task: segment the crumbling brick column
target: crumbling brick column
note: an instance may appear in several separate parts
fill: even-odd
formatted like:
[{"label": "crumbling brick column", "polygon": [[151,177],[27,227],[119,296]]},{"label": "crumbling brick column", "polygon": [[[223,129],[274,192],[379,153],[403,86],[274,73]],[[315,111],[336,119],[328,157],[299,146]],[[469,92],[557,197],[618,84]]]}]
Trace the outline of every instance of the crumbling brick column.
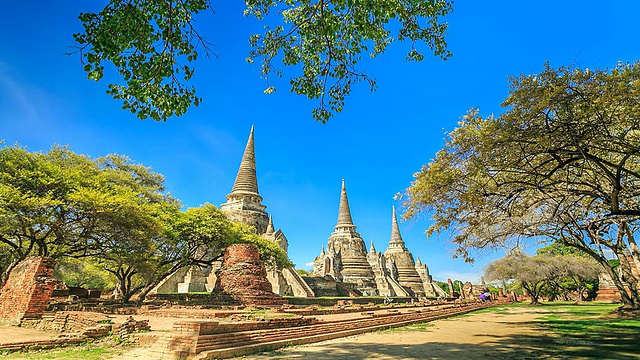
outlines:
[{"label": "crumbling brick column", "polygon": [[56,283],[52,278],[53,273],[56,262],[54,259],[42,257],[28,257],[19,263],[11,272],[7,281],[0,294],[0,322],[16,325],[24,319],[41,317],[50,299]]},{"label": "crumbling brick column", "polygon": [[235,244],[226,248],[223,259],[222,265],[218,274],[218,281],[213,293],[214,301],[225,303],[239,303],[245,305],[279,305],[287,302],[282,298],[271,291],[271,286],[266,277],[266,271],[260,260],[259,254],[255,246],[248,244]]}]

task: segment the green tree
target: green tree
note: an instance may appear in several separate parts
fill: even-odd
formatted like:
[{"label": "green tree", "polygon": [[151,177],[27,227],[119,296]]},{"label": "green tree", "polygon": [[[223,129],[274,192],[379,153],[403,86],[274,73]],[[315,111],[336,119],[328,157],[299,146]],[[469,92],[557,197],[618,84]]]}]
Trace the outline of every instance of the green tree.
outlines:
[{"label": "green tree", "polygon": [[[635,236],[639,225],[640,207],[640,100],[640,63],[619,65],[613,69],[585,70],[568,67],[553,69],[547,65],[542,73],[512,78],[510,94],[503,104],[506,110],[498,116],[481,117],[476,110],[470,111],[449,135],[445,146],[428,165],[424,166],[406,193],[407,218],[422,212],[432,213],[434,222],[428,233],[449,229],[454,233],[453,242],[458,245],[457,254],[469,258],[468,248],[512,246],[523,240],[551,240],[580,250],[596,260],[611,276],[621,293],[625,308],[640,308],[639,280],[631,267],[640,263]],[[604,253],[610,250],[620,262],[620,273],[615,272]]]},{"label": "green tree", "polygon": [[52,258],[105,256],[121,249],[135,249],[157,233],[161,227],[157,216],[161,208],[172,207],[178,209],[177,202],[164,193],[164,178],[141,165],[133,164],[125,156],[111,155],[96,159],[74,153],[67,148],[55,146],[48,153],[30,152],[16,145],[0,149],[0,242],[3,250],[10,254],[11,261],[4,269],[4,278],[16,263],[31,255],[47,256]]},{"label": "green tree", "polygon": [[[282,76],[278,63],[302,72],[290,79],[291,91],[320,102],[313,112],[314,120],[325,122],[344,107],[344,98],[350,94],[353,84],[364,81],[375,89],[375,81],[358,67],[362,55],[374,57],[384,52],[388,45],[395,41],[405,41],[411,44],[407,60],[422,61],[421,45],[425,45],[444,60],[450,56],[444,37],[448,25],[439,19],[453,10],[450,0],[410,1],[381,0],[377,1],[310,0],[286,1],[247,0],[245,16],[252,16],[268,23],[263,33],[251,36],[249,40],[253,48],[246,60],[250,62],[260,61],[262,77],[267,81],[266,94],[276,90],[268,81],[271,75]],[[85,30],[74,35],[88,78],[98,81],[103,77],[106,65],[113,65],[124,82],[117,84],[109,84],[107,93],[123,102],[123,109],[128,109],[142,119],[165,120],[171,116],[184,114],[191,105],[198,105],[201,100],[193,87],[187,85],[195,70],[189,65],[203,53],[211,55],[210,45],[194,27],[194,17],[202,11],[213,8],[209,0],[111,0],[100,12],[79,14]]]},{"label": "green tree", "polygon": [[244,224],[230,222],[224,213],[213,205],[207,203],[199,207],[189,208],[183,212],[176,207],[165,207],[161,213],[156,214],[158,230],[153,237],[150,233],[128,232],[116,231],[111,238],[111,244],[99,260],[105,269],[117,278],[119,291],[123,302],[129,302],[133,296],[137,294],[137,303],[143,302],[148,293],[162,281],[177,271],[188,266],[208,267],[220,259],[226,247],[236,243],[251,243],[256,246],[263,262],[274,262],[280,266],[291,266],[286,254],[278,245],[254,233],[253,229]]},{"label": "green tree", "polygon": [[544,286],[553,273],[551,265],[546,257],[531,257],[520,251],[514,251],[505,257],[491,262],[487,267],[485,271],[485,278],[490,281],[498,280],[501,281],[514,281],[525,290],[531,299],[531,305],[539,304],[540,296]]},{"label": "green tree", "polygon": [[572,294],[577,294],[577,300],[583,300],[583,294],[588,288],[587,283],[597,281],[597,276],[601,268],[594,260],[588,257],[571,254],[558,254],[544,250],[531,257],[516,249],[505,257],[491,262],[485,270],[485,275],[489,281],[496,280],[502,282],[512,282],[512,286],[521,287],[530,295],[532,304],[539,304],[540,297],[544,295],[553,300],[560,298],[567,300],[571,299]]},{"label": "green tree", "polygon": [[58,259],[53,277],[64,282],[67,286],[82,287],[92,289],[105,290],[114,288],[115,283],[109,273],[104,270],[96,258],[80,258],[64,257]]}]

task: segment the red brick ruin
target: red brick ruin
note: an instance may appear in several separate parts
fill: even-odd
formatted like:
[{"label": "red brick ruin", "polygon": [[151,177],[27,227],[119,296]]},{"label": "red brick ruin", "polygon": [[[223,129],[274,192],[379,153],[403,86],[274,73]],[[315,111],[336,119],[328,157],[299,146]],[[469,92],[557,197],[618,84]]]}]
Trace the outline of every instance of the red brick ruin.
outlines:
[{"label": "red brick ruin", "polygon": [[28,257],[17,265],[11,272],[7,281],[0,294],[0,322],[12,324],[19,324],[21,320],[26,319],[40,318],[43,314],[45,309],[48,304],[57,281],[52,280],[53,271],[56,263],[54,259],[41,257]]},{"label": "red brick ruin", "polygon": [[271,291],[271,285],[267,279],[266,275],[266,270],[260,261],[259,254],[255,246],[248,244],[235,244],[228,247],[225,251],[222,264],[218,274],[218,281],[213,292],[213,297],[225,303],[238,303],[244,305],[280,305],[285,303],[285,300]]}]

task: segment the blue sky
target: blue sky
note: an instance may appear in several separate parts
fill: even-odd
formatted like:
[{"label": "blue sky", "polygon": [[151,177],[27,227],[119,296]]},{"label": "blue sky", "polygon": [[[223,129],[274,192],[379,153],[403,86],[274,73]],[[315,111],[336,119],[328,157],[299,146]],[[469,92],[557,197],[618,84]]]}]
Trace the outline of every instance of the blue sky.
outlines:
[{"label": "blue sky", "polygon": [[[262,24],[242,16],[243,2],[212,1],[216,13],[200,15],[197,27],[213,43],[218,59],[199,59],[193,82],[204,102],[180,118],[173,118],[165,123],[138,120],[105,93],[109,75],[99,83],[87,80],[77,55],[66,56],[74,43],[71,35],[81,29],[78,12],[96,10],[99,2],[34,0],[30,1],[4,1],[0,6],[0,138],[8,144],[18,143],[33,151],[46,151],[54,144],[69,145],[74,151],[96,157],[112,153],[124,154],[166,176],[166,188],[186,206],[196,206],[208,202],[219,206],[231,190],[251,125],[255,125],[257,168],[260,192],[277,228],[282,228],[289,240],[289,256],[299,269],[315,259],[336,224],[341,182],[345,178],[354,222],[367,245],[373,239],[378,251],[385,251],[391,231],[391,205],[401,205],[392,199],[410,185],[414,174],[442,147],[444,137],[470,107],[479,108],[483,115],[500,112],[500,104],[508,94],[508,76],[540,72],[546,60],[554,67],[569,65],[592,68],[614,67],[618,61],[631,62],[640,58],[640,35],[637,25],[640,3],[636,1],[459,1],[446,19],[449,24],[447,39],[453,57],[446,61],[429,55],[421,64],[404,62],[408,44],[393,43],[385,54],[375,59],[364,61],[367,73],[377,79],[379,89],[372,94],[365,85],[355,87],[343,112],[324,125],[313,121],[309,113],[316,103],[290,93],[285,79],[273,82],[278,92],[264,95],[265,82],[259,78],[257,65],[244,62],[249,49],[248,36],[259,31]],[[445,281],[447,277],[476,281],[486,264],[503,252],[480,251],[473,266],[451,256],[453,248],[446,233],[427,240],[424,233],[430,221],[425,217],[399,224],[408,248],[428,264],[434,278]]]}]

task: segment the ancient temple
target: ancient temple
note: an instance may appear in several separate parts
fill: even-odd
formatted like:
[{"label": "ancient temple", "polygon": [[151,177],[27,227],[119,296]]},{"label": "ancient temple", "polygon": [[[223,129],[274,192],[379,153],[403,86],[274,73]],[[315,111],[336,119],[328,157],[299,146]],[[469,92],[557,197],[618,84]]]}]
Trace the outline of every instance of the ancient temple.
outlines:
[{"label": "ancient temple", "polygon": [[323,245],[320,255],[315,258],[313,274],[320,277],[329,277],[335,281],[354,285],[363,295],[371,295],[407,297],[438,296],[438,288],[433,282],[426,265],[419,262],[415,264],[412,253],[407,249],[400,233],[394,208],[392,208],[392,221],[391,238],[387,249],[384,254],[376,251],[372,240],[368,254],[364,251],[365,243],[357,232],[351,216],[345,185],[343,179],[339,210],[338,221],[329,239],[326,250]]},{"label": "ancient temple", "polygon": [[433,281],[432,277],[429,272],[427,265],[422,263],[419,256],[416,261],[416,270],[421,278],[424,288],[425,292],[425,296],[430,297],[440,297],[438,296],[446,297],[449,295],[437,285]]},{"label": "ancient temple", "polygon": [[394,269],[395,273],[393,277],[406,289],[413,295],[418,296],[424,296],[425,292],[423,282],[416,269],[416,265],[414,261],[413,256],[406,247],[398,227],[397,219],[394,206],[392,209],[392,227],[391,236],[388,247],[384,254],[388,268]]},{"label": "ancient temple", "polygon": [[244,223],[254,227],[258,234],[262,234],[266,233],[269,222],[269,216],[265,210],[266,206],[262,205],[263,198],[259,195],[256,171],[256,167],[254,143],[254,128],[252,126],[236,178],[231,193],[226,196],[226,203],[222,204],[220,208],[228,217],[232,221]]},{"label": "ancient temple", "polygon": [[339,282],[355,284],[358,291],[365,295],[377,295],[376,277],[367,258],[367,253],[364,241],[358,233],[351,216],[344,179],[342,185],[338,216],[338,220],[333,232],[329,238],[326,253],[323,248],[320,256],[315,259],[314,264],[314,275],[323,277],[328,275]]},{"label": "ancient temple", "polygon": [[[266,211],[266,206],[262,204],[263,198],[259,195],[256,171],[256,162],[254,142],[254,130],[252,126],[235,181],[231,192],[226,197],[226,202],[219,207],[231,221],[244,223],[253,227],[258,234],[276,243],[287,253],[288,247],[288,241],[281,229],[276,230],[273,224],[273,219]],[[218,280],[215,274],[221,264],[203,269],[198,267],[189,267],[182,269],[156,287],[152,293],[207,291],[212,291]],[[305,297],[314,297],[314,292],[293,268],[287,268],[281,269],[272,264],[265,264],[267,269],[267,278],[275,294]]]},{"label": "ancient temple", "polygon": [[[279,268],[273,264],[266,264],[267,279],[271,285],[272,292],[279,295],[291,295],[301,297],[358,295],[371,296],[376,295],[405,297],[438,296],[441,291],[432,281],[427,266],[419,261],[414,264],[413,256],[406,247],[399,230],[395,210],[392,210],[392,224],[389,245],[384,253],[376,252],[373,241],[368,253],[364,241],[358,232],[351,215],[345,184],[343,179],[340,198],[337,223],[328,240],[326,251],[323,245],[320,255],[314,259],[313,277],[302,278],[293,268]],[[256,233],[277,244],[287,253],[288,241],[282,230],[275,228],[272,216],[266,212],[266,206],[262,204],[263,199],[259,194],[256,170],[256,157],[254,145],[254,131],[252,127],[231,192],[226,197],[226,202],[220,207],[230,220],[247,224],[253,227]],[[206,268],[194,267],[183,268],[159,284],[151,293],[212,291],[219,280],[215,272],[222,266],[218,263]]]},{"label": "ancient temple", "polygon": [[[265,211],[266,206],[262,204],[263,198],[259,195],[256,171],[256,164],[254,144],[254,129],[252,125],[249,137],[231,193],[227,195],[225,204],[221,204],[220,209],[225,212],[230,220],[247,224],[253,226],[258,234],[276,243],[286,252],[288,251],[288,241],[281,229],[275,230],[272,217]],[[272,291],[279,295],[289,295],[303,297],[313,297],[314,293],[306,283],[293,268],[287,268],[281,269],[271,264],[267,264],[267,278],[272,286]]]}]

